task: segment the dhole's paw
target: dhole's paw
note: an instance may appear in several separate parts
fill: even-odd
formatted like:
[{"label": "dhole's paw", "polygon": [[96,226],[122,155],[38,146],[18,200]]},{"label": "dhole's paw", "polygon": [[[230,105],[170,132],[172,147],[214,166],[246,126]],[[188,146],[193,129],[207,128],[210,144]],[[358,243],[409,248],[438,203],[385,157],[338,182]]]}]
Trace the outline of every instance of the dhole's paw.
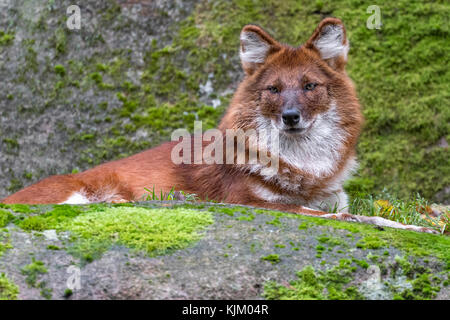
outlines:
[{"label": "dhole's paw", "polygon": [[115,199],[110,201],[109,202],[109,203],[118,204],[122,203],[126,203],[130,201],[123,199]]},{"label": "dhole's paw", "polygon": [[361,222],[358,218],[357,216],[347,213],[334,213],[332,214],[328,214],[322,215],[322,217],[332,219],[344,221],[355,222]]},{"label": "dhole's paw", "polygon": [[374,216],[358,216],[362,222],[370,224],[373,224],[380,227],[390,227],[394,228],[414,231],[421,232],[429,233],[438,234],[438,232],[434,230],[424,227],[412,225],[407,225],[380,217]]},{"label": "dhole's paw", "polygon": [[440,233],[435,230],[424,227],[417,226],[411,225],[407,225],[405,229],[408,230],[416,231],[421,232],[434,234],[438,234]]},{"label": "dhole's paw", "polygon": [[426,233],[439,234],[437,231],[424,227],[412,225],[405,225],[401,223],[389,220],[381,217],[371,216],[354,215],[346,213],[328,214],[322,215],[322,217],[332,219],[354,222],[358,222],[375,225],[380,228],[385,227],[389,227]]}]

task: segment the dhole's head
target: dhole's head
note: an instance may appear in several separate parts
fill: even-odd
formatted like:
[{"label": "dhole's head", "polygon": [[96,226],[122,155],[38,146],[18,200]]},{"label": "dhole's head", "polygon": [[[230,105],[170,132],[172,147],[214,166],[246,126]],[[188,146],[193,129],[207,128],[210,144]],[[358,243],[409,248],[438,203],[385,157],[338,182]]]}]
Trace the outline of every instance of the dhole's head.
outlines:
[{"label": "dhole's head", "polygon": [[352,84],[345,71],[349,43],[343,23],[339,19],[327,18],[322,21],[305,44],[295,47],[279,43],[260,27],[253,25],[246,25],[242,30],[240,36],[240,58],[246,77],[237,90],[230,108],[222,121],[221,127],[246,128],[274,128],[279,130],[282,135],[294,139],[300,139],[309,135],[339,127],[344,135],[344,131],[355,137],[358,135],[362,119],[358,102]]}]

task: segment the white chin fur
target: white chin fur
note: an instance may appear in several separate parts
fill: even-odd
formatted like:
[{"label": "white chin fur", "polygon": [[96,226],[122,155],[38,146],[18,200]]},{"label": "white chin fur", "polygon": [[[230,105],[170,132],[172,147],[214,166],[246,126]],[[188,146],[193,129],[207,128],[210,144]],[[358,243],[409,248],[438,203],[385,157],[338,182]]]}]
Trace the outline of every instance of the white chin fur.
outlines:
[{"label": "white chin fur", "polygon": [[343,144],[346,134],[339,124],[340,119],[336,109],[336,103],[332,102],[329,110],[325,113],[318,115],[316,120],[307,133],[303,136],[288,136],[284,135],[280,136],[280,158],[287,163],[301,170],[317,176],[329,175],[334,171],[336,163],[341,159],[340,150]]}]

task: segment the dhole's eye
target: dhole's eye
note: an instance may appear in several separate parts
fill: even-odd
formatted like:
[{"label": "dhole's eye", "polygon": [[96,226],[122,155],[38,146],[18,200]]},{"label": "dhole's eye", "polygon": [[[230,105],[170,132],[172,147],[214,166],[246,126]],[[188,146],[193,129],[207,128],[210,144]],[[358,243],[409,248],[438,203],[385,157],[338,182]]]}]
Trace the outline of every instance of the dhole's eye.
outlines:
[{"label": "dhole's eye", "polygon": [[270,86],[266,89],[268,90],[272,93],[274,94],[279,93],[279,89],[277,87],[273,86]]},{"label": "dhole's eye", "polygon": [[317,85],[316,83],[308,83],[304,86],[304,90],[309,91],[314,90]]}]

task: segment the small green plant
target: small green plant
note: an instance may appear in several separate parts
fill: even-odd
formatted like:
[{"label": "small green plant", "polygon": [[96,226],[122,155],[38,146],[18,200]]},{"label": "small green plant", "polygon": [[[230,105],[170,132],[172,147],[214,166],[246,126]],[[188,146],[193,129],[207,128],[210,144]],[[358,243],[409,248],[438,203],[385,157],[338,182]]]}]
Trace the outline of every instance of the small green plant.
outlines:
[{"label": "small green plant", "polygon": [[36,285],[37,277],[48,272],[42,261],[37,260],[34,258],[32,258],[32,263],[23,267],[21,270],[21,273],[26,276],[25,282],[31,287],[36,287]]},{"label": "small green plant", "polygon": [[12,44],[15,37],[15,35],[13,34],[9,34],[2,31],[0,31],[0,46],[4,46]]},{"label": "small green plant", "polygon": [[63,65],[57,64],[59,65],[55,65],[54,69],[55,73],[63,77],[64,75],[65,77],[66,72],[65,67]]},{"label": "small green plant", "polygon": [[0,209],[0,226],[1,228],[7,226],[8,224],[14,217],[10,212],[6,210]]},{"label": "small green plant", "polygon": [[279,263],[280,262],[280,258],[278,254],[270,254],[264,257],[261,257],[262,260],[271,262],[273,264]]},{"label": "small green plant", "polygon": [[333,300],[364,299],[364,296],[358,292],[357,288],[348,285],[353,277],[352,275],[356,267],[352,267],[350,260],[341,259],[338,265],[325,271],[320,270],[316,270],[311,266],[306,267],[297,273],[297,279],[290,282],[288,286],[271,281],[266,282],[264,286],[264,297],[270,300],[274,299],[279,300]]},{"label": "small green plant", "polygon": [[418,194],[408,200],[400,200],[393,196],[385,190],[383,192],[375,197],[373,195],[369,195],[360,198],[358,197],[353,200],[350,207],[350,213],[354,214],[372,216],[380,216],[384,218],[406,224],[416,225],[426,227],[437,231],[443,234],[450,232],[450,212],[448,209],[438,217],[434,217],[429,214],[430,208],[429,202]]},{"label": "small green plant", "polygon": [[197,200],[197,196],[194,194],[185,193],[184,191],[175,191],[175,189],[173,186],[171,189],[168,193],[165,193],[161,190],[158,198],[158,194],[159,193],[155,192],[155,187],[154,185],[151,191],[149,188],[144,188],[144,189],[147,193],[142,197],[142,201],[164,201],[183,200],[189,202],[194,202]]},{"label": "small green plant", "polygon": [[64,292],[64,297],[66,298],[70,297],[73,293],[73,291],[71,289],[67,288],[66,288]]}]

